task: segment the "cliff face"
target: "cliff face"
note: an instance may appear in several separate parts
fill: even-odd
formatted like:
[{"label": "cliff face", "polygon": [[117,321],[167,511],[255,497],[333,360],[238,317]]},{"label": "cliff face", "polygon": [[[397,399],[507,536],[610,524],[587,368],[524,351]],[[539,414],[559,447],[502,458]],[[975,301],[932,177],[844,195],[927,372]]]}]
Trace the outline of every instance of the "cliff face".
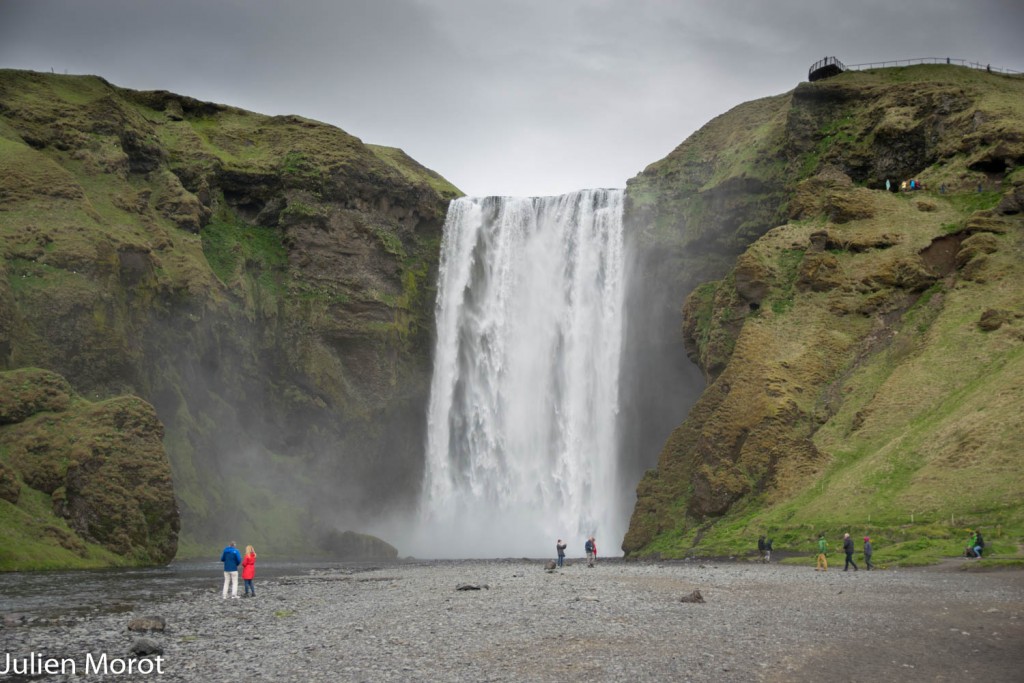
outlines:
[{"label": "cliff face", "polygon": [[[632,215],[646,247],[679,270],[674,291],[687,295],[681,324],[687,353],[705,374],[707,386],[637,489],[637,503],[623,547],[627,554],[680,556],[689,552],[735,553],[764,532],[776,537],[776,547],[808,548],[819,531],[861,529],[882,535],[893,560],[914,555],[914,540],[927,536],[954,552],[967,524],[1002,525],[1008,539],[1024,532],[1018,445],[1024,433],[1014,413],[1024,390],[1024,103],[1024,81],[952,67],[916,67],[847,74],[740,107],[714,121],[631,183]],[[928,189],[903,193],[885,192],[885,183],[914,178]]]},{"label": "cliff face", "polygon": [[163,92],[129,92],[97,79],[0,70],[0,368],[41,367],[61,373],[77,393],[94,400],[134,393],[151,403],[167,429],[164,441],[174,474],[186,554],[220,546],[228,536],[285,551],[409,501],[419,484],[424,407],[429,384],[434,272],[447,202],[459,191],[396,149],[370,146],[336,128],[294,116],[270,117]]}]

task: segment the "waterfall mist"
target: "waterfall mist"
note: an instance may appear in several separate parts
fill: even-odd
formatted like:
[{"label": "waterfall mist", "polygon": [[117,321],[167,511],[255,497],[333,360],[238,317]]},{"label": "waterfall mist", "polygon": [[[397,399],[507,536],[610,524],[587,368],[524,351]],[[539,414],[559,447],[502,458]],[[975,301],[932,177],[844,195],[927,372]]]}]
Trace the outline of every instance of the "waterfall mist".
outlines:
[{"label": "waterfall mist", "polygon": [[558,537],[568,541],[570,554],[580,554],[585,536],[596,535],[602,554],[617,554],[627,521],[618,480],[617,423],[624,287],[622,211],[623,190],[585,190],[556,198],[464,198],[452,202],[445,227],[438,282],[436,351],[428,414],[426,464],[419,517],[406,548],[420,557],[468,557],[549,556]]}]

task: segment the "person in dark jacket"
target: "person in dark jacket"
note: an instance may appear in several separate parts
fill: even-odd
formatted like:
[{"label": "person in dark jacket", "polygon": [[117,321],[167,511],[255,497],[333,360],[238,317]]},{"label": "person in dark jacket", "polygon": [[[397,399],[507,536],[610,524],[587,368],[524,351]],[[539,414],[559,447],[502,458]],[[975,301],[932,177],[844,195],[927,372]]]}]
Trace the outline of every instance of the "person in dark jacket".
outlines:
[{"label": "person in dark jacket", "polygon": [[587,558],[588,567],[593,567],[595,563],[597,555],[596,542],[593,536],[590,536],[585,543],[585,550]]},{"label": "person in dark jacket", "polygon": [[984,546],[984,541],[981,533],[979,529],[975,529],[972,537],[971,546],[978,560],[982,557],[982,553]]},{"label": "person in dark jacket", "polygon": [[871,559],[873,551],[872,545],[869,537],[865,536],[863,540],[864,540],[863,551],[867,570],[871,570],[873,566]]},{"label": "person in dark jacket", "polygon": [[761,535],[758,539],[757,545],[759,557],[764,562],[765,544],[765,536]]},{"label": "person in dark jacket", "polygon": [[223,586],[222,599],[227,599],[229,583],[231,587],[232,598],[237,599],[238,571],[238,567],[242,562],[242,558],[233,541],[224,548],[220,560],[224,566],[224,582]]},{"label": "person in dark jacket", "polygon": [[565,555],[565,550],[568,545],[561,540],[563,539],[558,539],[556,544],[557,560],[557,567],[563,567]]},{"label": "person in dark jacket", "polygon": [[770,538],[765,540],[765,545],[763,559],[763,563],[769,563],[771,555],[773,548],[773,542]]},{"label": "person in dark jacket", "polygon": [[846,557],[844,571],[848,571],[849,567],[852,565],[855,571],[858,571],[858,567],[853,559],[854,547],[854,543],[849,533],[845,533],[844,536],[843,547]]}]

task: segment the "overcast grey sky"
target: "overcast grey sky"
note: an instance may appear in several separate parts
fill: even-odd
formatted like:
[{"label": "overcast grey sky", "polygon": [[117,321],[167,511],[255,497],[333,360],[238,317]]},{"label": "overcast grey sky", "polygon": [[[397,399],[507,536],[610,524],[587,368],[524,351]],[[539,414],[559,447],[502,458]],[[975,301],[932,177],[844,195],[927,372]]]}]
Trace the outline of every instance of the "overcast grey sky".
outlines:
[{"label": "overcast grey sky", "polygon": [[788,91],[805,78],[809,64],[830,54],[849,64],[883,60],[949,56],[1024,71],[1024,0],[890,0],[798,2],[794,0],[503,0],[109,0],[0,0],[0,67],[101,75],[120,87],[162,89],[270,114],[293,113],[334,124],[368,142],[400,147],[471,195],[548,195],[589,187],[623,187],[627,179],[662,157],[711,118],[744,101]]}]

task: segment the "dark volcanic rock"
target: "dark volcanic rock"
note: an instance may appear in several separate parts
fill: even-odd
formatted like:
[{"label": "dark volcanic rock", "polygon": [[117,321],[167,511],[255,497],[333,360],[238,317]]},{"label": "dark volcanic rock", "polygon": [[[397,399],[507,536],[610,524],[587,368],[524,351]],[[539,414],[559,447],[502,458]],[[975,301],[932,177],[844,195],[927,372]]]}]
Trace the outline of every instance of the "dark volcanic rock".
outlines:
[{"label": "dark volcanic rock", "polygon": [[319,546],[322,550],[336,558],[350,561],[371,560],[387,560],[396,559],[398,555],[397,549],[381,539],[370,535],[357,533],[350,531],[339,532],[332,530],[321,535]]}]

